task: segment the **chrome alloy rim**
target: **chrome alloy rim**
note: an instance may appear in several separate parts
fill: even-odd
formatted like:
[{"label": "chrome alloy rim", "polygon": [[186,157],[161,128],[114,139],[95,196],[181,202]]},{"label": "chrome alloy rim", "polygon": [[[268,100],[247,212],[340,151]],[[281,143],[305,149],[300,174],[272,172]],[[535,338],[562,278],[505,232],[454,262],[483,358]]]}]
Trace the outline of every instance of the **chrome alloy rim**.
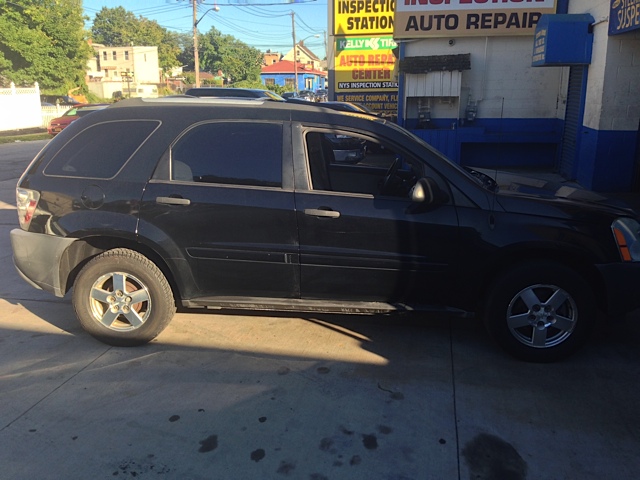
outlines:
[{"label": "chrome alloy rim", "polygon": [[547,348],[555,346],[566,340],[572,333],[575,328],[578,317],[578,310],[574,300],[566,291],[554,285],[538,284],[526,288],[519,292],[510,302],[507,313],[507,324],[512,335],[520,342],[528,346],[536,348]]},{"label": "chrome alloy rim", "polygon": [[143,282],[134,276],[123,272],[113,272],[101,276],[94,282],[90,292],[90,308],[92,317],[105,327],[115,331],[130,331],[141,327],[149,317],[152,307],[150,292]]}]

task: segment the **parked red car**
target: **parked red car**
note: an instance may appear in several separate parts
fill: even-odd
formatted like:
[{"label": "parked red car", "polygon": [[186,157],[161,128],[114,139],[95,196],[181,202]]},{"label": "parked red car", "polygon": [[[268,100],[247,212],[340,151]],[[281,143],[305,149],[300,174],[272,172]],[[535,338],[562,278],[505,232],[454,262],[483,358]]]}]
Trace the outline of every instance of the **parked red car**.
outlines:
[{"label": "parked red car", "polygon": [[52,119],[48,127],[48,133],[53,136],[59,133],[71,123],[81,117],[94,111],[102,109],[108,106],[110,104],[80,104],[73,107],[67,111],[60,117]]}]

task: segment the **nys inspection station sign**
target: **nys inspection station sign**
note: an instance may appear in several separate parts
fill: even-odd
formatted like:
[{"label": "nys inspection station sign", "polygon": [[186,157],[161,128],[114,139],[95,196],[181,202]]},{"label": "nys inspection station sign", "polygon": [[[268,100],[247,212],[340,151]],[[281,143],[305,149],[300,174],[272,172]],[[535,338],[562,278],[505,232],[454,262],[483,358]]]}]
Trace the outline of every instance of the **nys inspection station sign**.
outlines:
[{"label": "nys inspection station sign", "polygon": [[543,14],[552,14],[556,12],[557,0],[396,0],[396,13],[394,21],[394,38],[455,37],[470,36],[533,35],[538,21]]}]

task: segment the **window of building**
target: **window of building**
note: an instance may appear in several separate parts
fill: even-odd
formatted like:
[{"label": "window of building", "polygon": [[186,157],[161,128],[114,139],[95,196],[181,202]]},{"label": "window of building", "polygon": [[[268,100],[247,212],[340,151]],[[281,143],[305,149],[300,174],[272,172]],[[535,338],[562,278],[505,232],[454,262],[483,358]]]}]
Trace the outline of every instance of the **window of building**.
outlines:
[{"label": "window of building", "polygon": [[117,60],[117,53],[116,51],[112,51],[112,60],[115,60],[113,61]]},{"label": "window of building", "polygon": [[285,86],[295,86],[295,79],[293,78],[286,78],[285,81]]},{"label": "window of building", "polygon": [[275,85],[275,78],[265,78],[265,85]]},{"label": "window of building", "polygon": [[124,51],[124,59],[128,61],[129,59],[129,51]]},{"label": "window of building", "polygon": [[108,60],[108,55],[107,51],[104,51],[102,52],[103,56],[103,60],[106,60],[104,61]]},{"label": "window of building", "polygon": [[184,134],[171,150],[172,178],[176,180],[224,184],[249,185],[267,187],[280,187],[282,183],[282,125],[271,123],[227,122],[223,123],[210,123],[197,126]]}]

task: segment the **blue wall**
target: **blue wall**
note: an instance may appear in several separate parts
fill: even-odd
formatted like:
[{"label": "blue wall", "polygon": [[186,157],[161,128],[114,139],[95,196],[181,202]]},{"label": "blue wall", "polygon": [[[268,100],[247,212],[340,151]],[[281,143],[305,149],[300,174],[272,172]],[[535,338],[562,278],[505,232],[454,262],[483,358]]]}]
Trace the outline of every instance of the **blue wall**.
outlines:
[{"label": "blue wall", "polygon": [[583,186],[597,191],[612,192],[619,192],[630,191],[634,186],[635,163],[638,145],[638,132],[632,131],[611,131],[595,130],[583,126],[578,157],[580,161],[580,167],[577,173],[577,180]]},{"label": "blue wall", "polygon": [[406,127],[443,153],[456,163],[479,167],[497,167],[506,168],[515,167],[552,169],[556,166],[562,134],[563,121],[555,119],[477,119],[473,122],[464,124],[456,119],[440,119],[430,122],[430,128],[417,130],[417,119],[406,119]]}]

